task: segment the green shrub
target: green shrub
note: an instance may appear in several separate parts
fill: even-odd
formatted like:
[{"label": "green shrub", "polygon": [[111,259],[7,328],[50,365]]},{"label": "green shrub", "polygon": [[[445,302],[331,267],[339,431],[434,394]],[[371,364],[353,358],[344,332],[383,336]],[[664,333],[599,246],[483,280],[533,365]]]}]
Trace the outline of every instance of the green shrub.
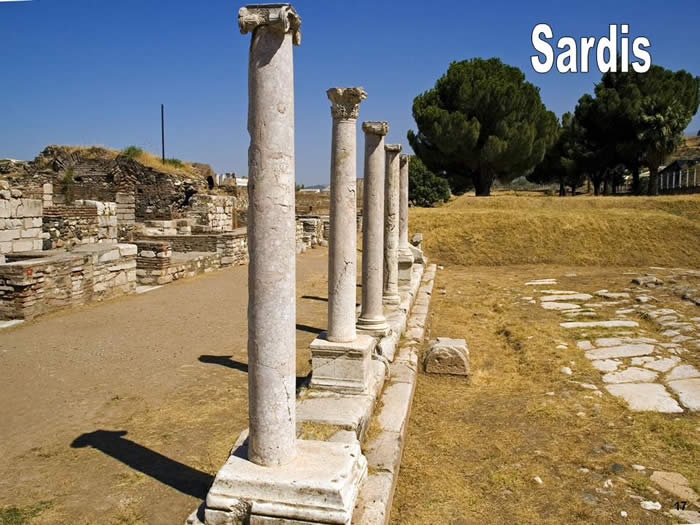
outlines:
[{"label": "green shrub", "polygon": [[143,149],[140,148],[132,145],[125,148],[121,151],[121,154],[129,158],[135,158],[140,156],[144,153]]},{"label": "green shrub", "polygon": [[179,159],[175,158],[166,158],[164,162],[166,164],[171,165],[177,167],[184,167],[184,163]]},{"label": "green shrub", "polygon": [[409,163],[409,199],[415,206],[424,207],[431,207],[438,203],[447,201],[450,196],[450,188],[447,180],[434,174],[427,169],[420,159],[416,156],[412,156]]}]

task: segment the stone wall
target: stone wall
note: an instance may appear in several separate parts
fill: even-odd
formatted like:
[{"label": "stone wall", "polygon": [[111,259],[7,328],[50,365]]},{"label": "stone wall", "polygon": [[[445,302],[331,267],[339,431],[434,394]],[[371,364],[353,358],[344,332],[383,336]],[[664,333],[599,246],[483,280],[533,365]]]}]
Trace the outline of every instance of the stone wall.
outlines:
[{"label": "stone wall", "polygon": [[8,257],[8,263],[0,265],[0,319],[31,319],[39,315],[70,306],[82,304],[115,296],[134,292],[136,284],[136,246],[128,244],[94,244],[77,247],[71,252],[56,254],[46,257],[13,260],[13,256]]},{"label": "stone wall", "polygon": [[101,242],[117,242],[117,204],[112,202],[83,201],[79,200],[70,205],[58,205],[45,208],[43,216],[43,230],[45,234],[44,249],[48,250],[65,247],[69,249],[76,246]]},{"label": "stone wall", "polygon": [[10,189],[7,181],[0,181],[0,257],[4,254],[41,250],[43,245],[42,232],[42,200],[23,198],[22,191],[15,189]]},{"label": "stone wall", "polygon": [[188,216],[197,218],[197,224],[204,226],[206,231],[219,232],[228,232],[234,229],[233,219],[234,207],[234,197],[218,195],[197,194],[191,200],[191,211],[186,212]]}]

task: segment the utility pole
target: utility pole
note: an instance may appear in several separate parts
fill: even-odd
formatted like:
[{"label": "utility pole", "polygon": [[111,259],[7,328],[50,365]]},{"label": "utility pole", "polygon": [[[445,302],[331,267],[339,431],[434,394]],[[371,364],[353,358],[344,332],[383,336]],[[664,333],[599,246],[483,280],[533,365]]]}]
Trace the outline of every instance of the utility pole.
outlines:
[{"label": "utility pole", "polygon": [[162,162],[164,165],[165,161],[165,157],[164,130],[164,106],[165,105],[161,104],[161,132],[162,154]]}]

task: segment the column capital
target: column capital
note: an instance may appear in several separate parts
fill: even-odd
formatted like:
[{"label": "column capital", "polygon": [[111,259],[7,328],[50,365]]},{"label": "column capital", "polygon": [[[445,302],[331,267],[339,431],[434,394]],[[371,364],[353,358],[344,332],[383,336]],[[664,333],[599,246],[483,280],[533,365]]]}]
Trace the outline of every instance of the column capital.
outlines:
[{"label": "column capital", "polygon": [[409,154],[402,154],[398,157],[400,157],[400,164],[403,165],[409,162],[411,157],[411,155]]},{"label": "column capital", "polygon": [[388,133],[389,127],[387,121],[366,121],[362,123],[362,128],[365,133],[379,135],[384,136]]},{"label": "column capital", "polygon": [[300,45],[301,41],[301,33],[300,31],[301,19],[292,5],[287,3],[281,3],[279,4],[252,4],[240,8],[238,14],[238,24],[242,35],[253,31],[259,27],[264,26],[269,26],[283,33],[292,32],[294,45]]},{"label": "column capital", "polygon": [[388,152],[396,153],[400,153],[402,149],[402,145],[400,144],[386,144],[385,147],[385,151]]},{"label": "column capital", "polygon": [[327,90],[327,96],[332,103],[331,112],[333,118],[346,120],[353,119],[357,119],[359,112],[359,105],[363,99],[367,98],[367,92],[361,87],[335,87]]}]

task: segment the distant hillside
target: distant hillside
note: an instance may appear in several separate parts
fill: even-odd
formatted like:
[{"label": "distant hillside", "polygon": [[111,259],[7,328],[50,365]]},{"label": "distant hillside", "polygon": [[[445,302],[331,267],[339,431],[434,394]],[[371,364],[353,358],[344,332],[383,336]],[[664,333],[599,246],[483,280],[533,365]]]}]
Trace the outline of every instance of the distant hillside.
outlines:
[{"label": "distant hillside", "polygon": [[683,143],[676,152],[673,153],[669,158],[667,162],[669,164],[677,159],[700,158],[700,136],[686,136]]}]

